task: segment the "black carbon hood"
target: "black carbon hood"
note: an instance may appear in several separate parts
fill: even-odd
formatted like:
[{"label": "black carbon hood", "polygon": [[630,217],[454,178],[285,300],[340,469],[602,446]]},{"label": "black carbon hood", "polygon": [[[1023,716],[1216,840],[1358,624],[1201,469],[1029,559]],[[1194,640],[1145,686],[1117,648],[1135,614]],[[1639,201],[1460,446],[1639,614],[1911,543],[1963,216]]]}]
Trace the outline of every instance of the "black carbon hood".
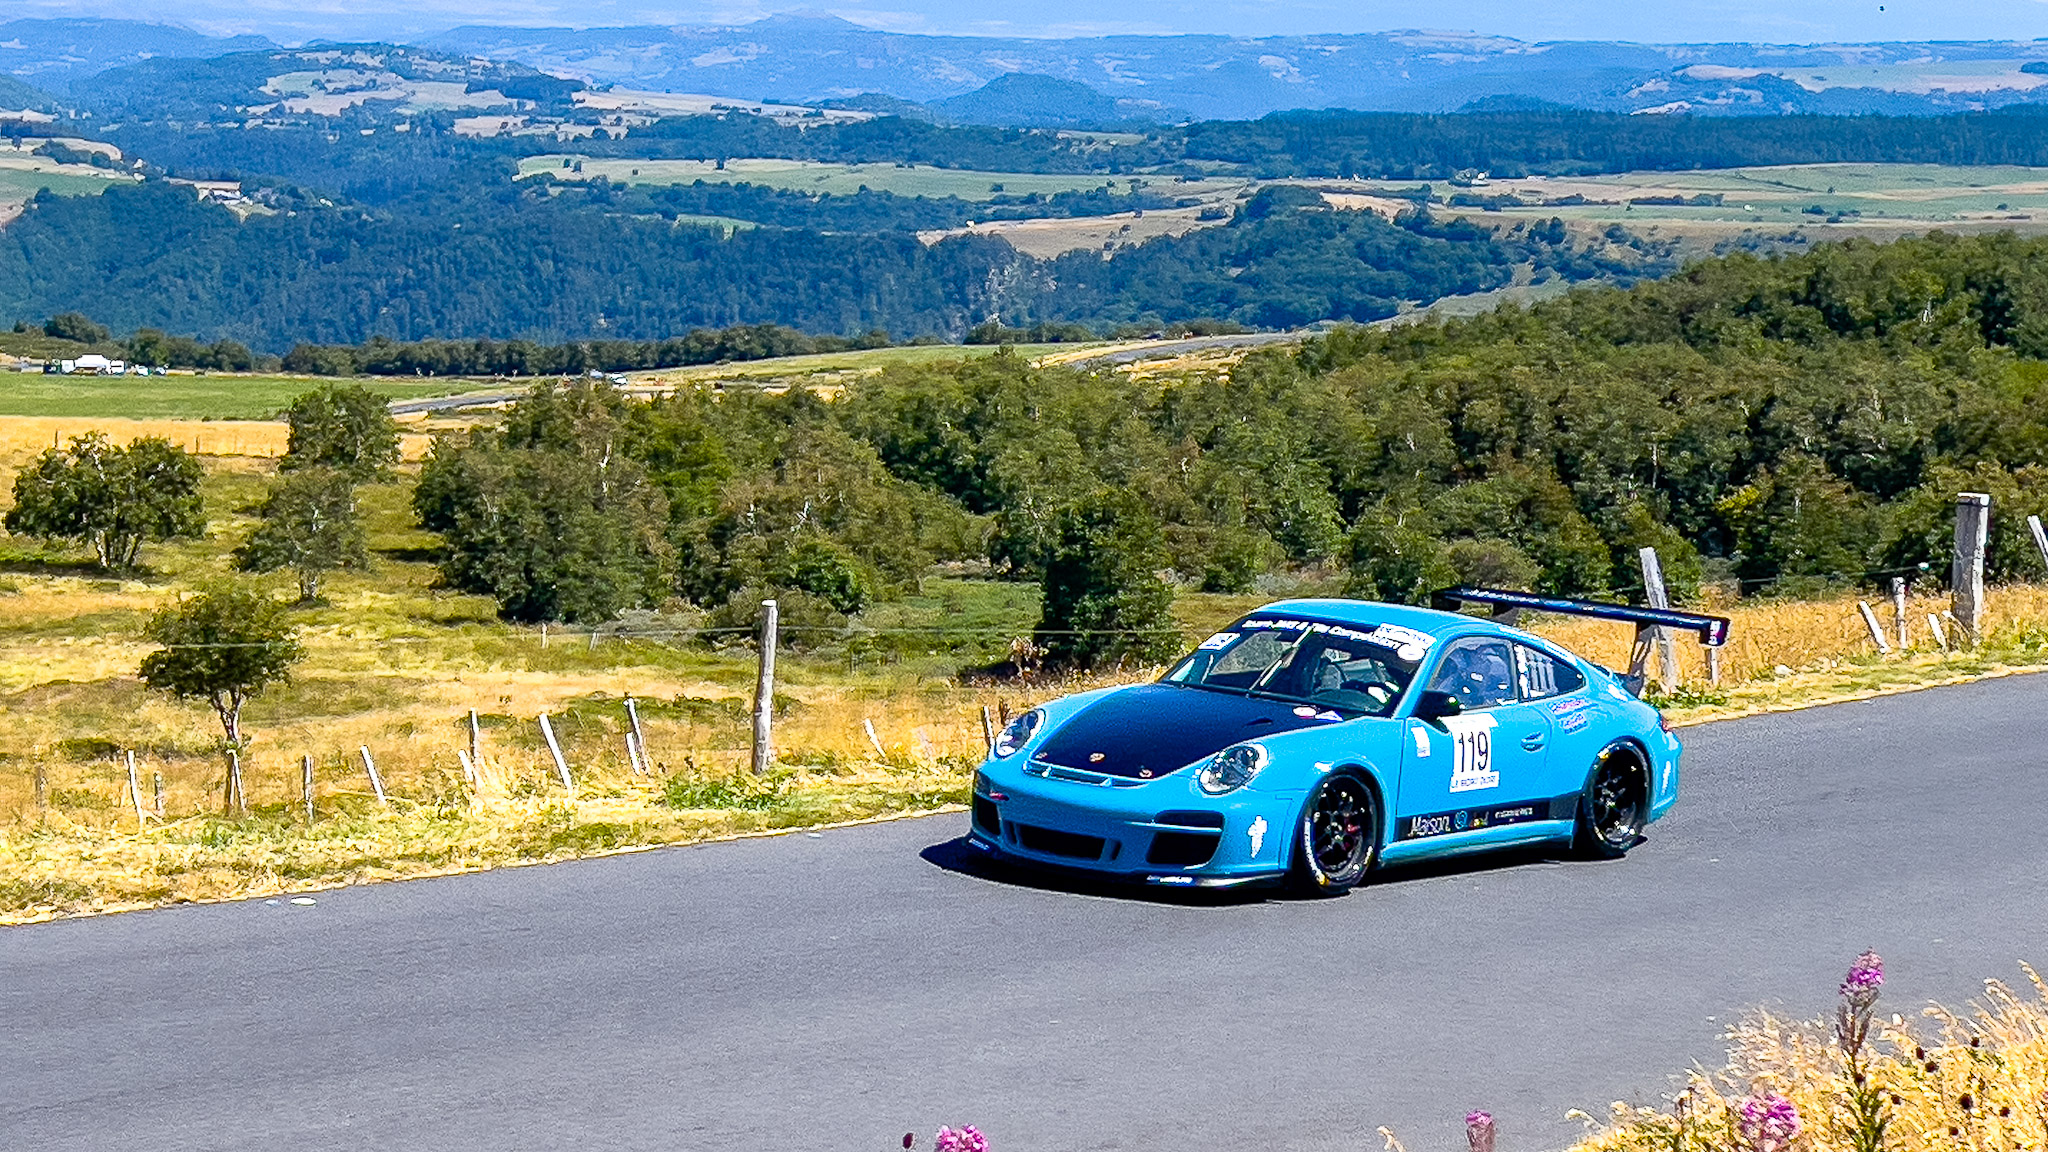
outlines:
[{"label": "black carbon hood", "polygon": [[1059,726],[1031,757],[1035,761],[1129,778],[1154,778],[1163,776],[1233,744],[1280,732],[1330,722],[1311,715],[1299,715],[1293,703],[1168,684],[1150,684],[1119,690],[1095,702]]}]

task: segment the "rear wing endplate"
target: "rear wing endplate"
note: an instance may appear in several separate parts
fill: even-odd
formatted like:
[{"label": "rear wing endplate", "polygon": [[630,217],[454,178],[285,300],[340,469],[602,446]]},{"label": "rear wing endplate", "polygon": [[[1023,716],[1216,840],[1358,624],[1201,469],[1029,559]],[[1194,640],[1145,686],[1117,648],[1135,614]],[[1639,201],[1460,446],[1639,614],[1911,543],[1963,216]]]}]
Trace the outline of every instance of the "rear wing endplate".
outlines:
[{"label": "rear wing endplate", "polygon": [[1484,605],[1492,608],[1496,617],[1524,610],[1537,611],[1634,623],[1640,629],[1667,628],[1695,633],[1703,645],[1716,648],[1726,643],[1731,623],[1728,618],[1661,608],[1631,606],[1547,596],[1508,590],[1472,588],[1461,586],[1432,592],[1431,605],[1438,610],[1455,611],[1467,605]]}]

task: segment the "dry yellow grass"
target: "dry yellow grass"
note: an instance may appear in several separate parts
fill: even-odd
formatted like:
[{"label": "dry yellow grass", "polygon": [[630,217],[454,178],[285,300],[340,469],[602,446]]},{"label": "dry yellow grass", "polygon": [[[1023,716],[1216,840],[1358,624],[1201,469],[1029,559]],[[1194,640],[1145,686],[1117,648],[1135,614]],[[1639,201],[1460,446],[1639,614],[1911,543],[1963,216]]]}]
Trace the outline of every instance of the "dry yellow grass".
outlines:
[{"label": "dry yellow grass", "polygon": [[[281,421],[134,419],[115,417],[54,417],[0,416],[0,458],[20,460],[89,432],[100,432],[121,445],[143,437],[161,437],[217,462],[229,458],[277,459],[285,454],[289,428]],[[408,462],[424,458],[432,437],[418,432],[401,433],[401,454]]]},{"label": "dry yellow grass", "polygon": [[[0,921],[456,871],[935,808],[960,802],[982,746],[981,716],[1115,678],[991,687],[873,674],[846,678],[799,670],[782,691],[787,703],[776,734],[781,766],[766,785],[744,776],[749,734],[743,654],[677,665],[665,644],[614,638],[593,654],[583,636],[558,637],[542,663],[537,632],[470,633],[467,646],[416,627],[409,637],[372,624],[396,616],[406,598],[364,586],[339,592],[334,612],[304,630],[309,669],[288,693],[252,706],[245,786],[257,815],[239,822],[218,821],[222,772],[210,714],[148,694],[131,673],[146,646],[91,625],[120,615],[138,619],[169,593],[146,585],[45,575],[14,578],[15,592],[0,596],[0,684],[13,768],[0,772]],[[1850,697],[2048,663],[2048,588],[1996,589],[1987,643],[1976,653],[1873,655],[1853,601],[1739,605],[1722,693],[1672,710],[1679,721]],[[1603,622],[1548,620],[1534,627],[1604,663],[1625,663],[1629,630]],[[635,777],[626,762],[624,696],[637,697],[655,774]],[[163,777],[165,819],[137,820],[118,750],[137,749],[142,799],[153,810],[155,776]],[[471,786],[458,765],[471,707],[483,713],[484,780]],[[316,759],[318,823],[301,828],[296,817],[300,757]],[[534,719],[552,714],[572,770],[573,790],[562,789]],[[395,803],[377,807],[359,755],[368,745]],[[75,635],[16,632],[24,621],[77,620]],[[1205,611],[1227,616],[1236,606],[1219,601]]]},{"label": "dry yellow grass", "polygon": [[[2027,967],[2028,989],[1988,980],[1982,999],[1963,1011],[1929,1006],[1917,1021],[1880,1012],[1864,1050],[1868,1083],[1878,1092],[1890,1121],[1882,1146],[1889,1152],[2018,1152],[2048,1147],[2048,984]],[[1802,1130],[1785,1152],[1859,1152],[1848,1103],[1853,1073],[1828,1021],[1796,1022],[1760,1014],[1731,1031],[1731,1061],[1721,1070],[1694,1072],[1686,1092],[1668,1108],[1634,1109],[1617,1106],[1610,1127],[1578,1145],[1573,1152],[1747,1152],[1756,1145],[1742,1137],[1732,1115],[1752,1094],[1774,1094],[1792,1101]]]}]

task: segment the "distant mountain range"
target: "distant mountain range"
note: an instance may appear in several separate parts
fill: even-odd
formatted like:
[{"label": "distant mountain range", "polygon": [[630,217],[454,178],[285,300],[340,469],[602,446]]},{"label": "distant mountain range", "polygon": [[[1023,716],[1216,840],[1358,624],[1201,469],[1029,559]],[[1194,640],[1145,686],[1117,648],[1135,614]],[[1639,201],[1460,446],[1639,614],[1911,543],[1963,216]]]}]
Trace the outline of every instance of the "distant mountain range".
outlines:
[{"label": "distant mountain range", "polygon": [[875,92],[921,104],[963,95],[1007,74],[1033,74],[1075,82],[1118,102],[1120,112],[1249,119],[1276,110],[1311,108],[1439,112],[1481,101],[1544,102],[1611,111],[1690,111],[1703,114],[1858,113],[1937,113],[2048,99],[2048,76],[2021,68],[2048,59],[2048,42],[1783,46],[1747,45],[1650,45],[1596,42],[1530,43],[1500,37],[1416,32],[1252,38],[1189,35],[1043,39],[927,36],[873,31],[830,16],[780,16],[737,27],[553,29],[462,27],[424,42],[428,46],[522,63],[597,83],[811,103]]},{"label": "distant mountain range", "polygon": [[[1277,110],[1317,108],[1427,112],[1557,105],[1611,111],[1744,115],[1803,113],[1933,114],[2048,101],[2048,41],[1790,46],[1737,44],[1656,45],[1598,42],[1533,43],[1478,35],[1411,32],[1287,37],[1145,36],[1045,39],[926,36],[873,31],[833,17],[795,15],[730,27],[520,28],[467,26],[418,42],[420,50],[524,66],[598,85],[838,107],[970,123],[1063,126],[1256,117]],[[277,49],[261,37],[216,38],[165,25],[98,19],[24,20],[0,23],[0,107],[37,99],[22,83],[78,106],[93,101],[92,78],[112,68],[152,62],[146,73],[168,82],[184,69],[167,59],[203,59]]]},{"label": "distant mountain range", "polygon": [[176,26],[135,21],[89,19],[19,19],[0,23],[0,72],[44,91],[60,95],[68,94],[72,84],[114,67],[159,57],[208,58],[231,53],[277,47],[272,41],[260,36],[212,37]]}]

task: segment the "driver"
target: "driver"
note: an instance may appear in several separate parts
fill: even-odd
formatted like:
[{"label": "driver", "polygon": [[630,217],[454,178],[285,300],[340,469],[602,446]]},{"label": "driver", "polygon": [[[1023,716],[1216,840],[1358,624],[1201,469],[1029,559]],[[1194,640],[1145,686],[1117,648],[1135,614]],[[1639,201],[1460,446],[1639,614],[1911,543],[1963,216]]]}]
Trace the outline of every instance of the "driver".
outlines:
[{"label": "driver", "polygon": [[1468,707],[1484,707],[1510,700],[1514,697],[1513,674],[1506,660],[1492,645],[1459,648],[1448,654],[1438,678],[1438,688],[1456,695]]}]

